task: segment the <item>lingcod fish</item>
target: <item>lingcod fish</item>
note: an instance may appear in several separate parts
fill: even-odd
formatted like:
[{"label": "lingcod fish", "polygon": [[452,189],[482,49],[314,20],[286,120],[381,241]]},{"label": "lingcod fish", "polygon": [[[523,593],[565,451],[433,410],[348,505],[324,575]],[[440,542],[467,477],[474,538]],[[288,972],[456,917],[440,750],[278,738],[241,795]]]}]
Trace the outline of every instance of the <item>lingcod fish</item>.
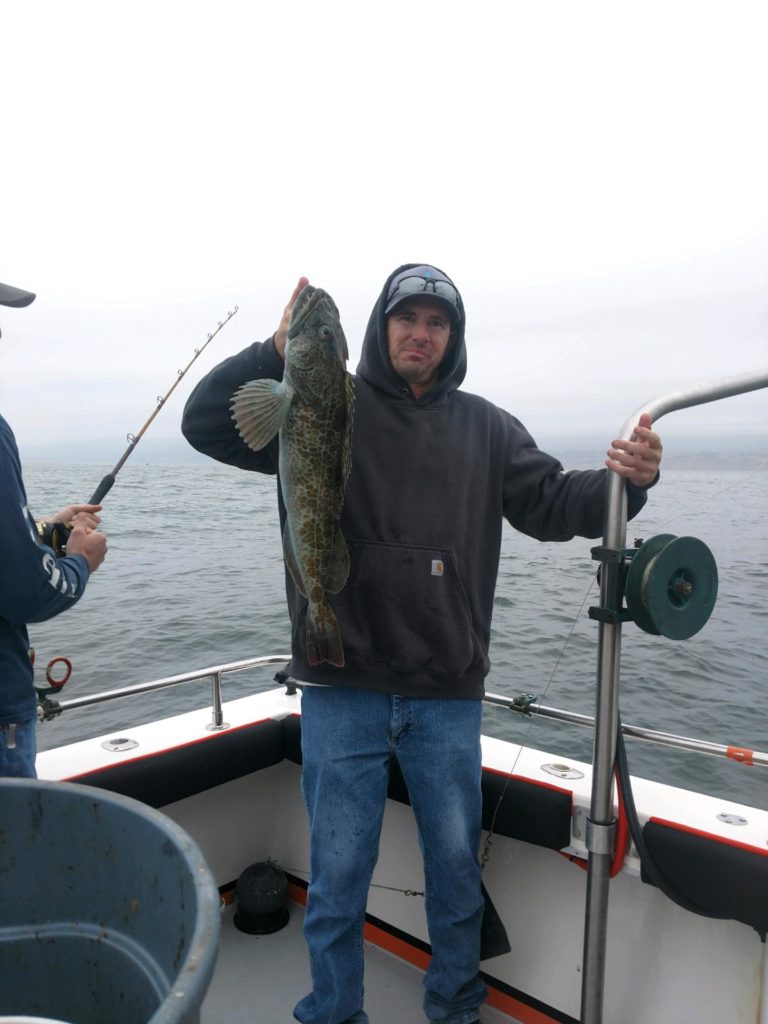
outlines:
[{"label": "lingcod fish", "polygon": [[261,450],[277,434],[279,438],[279,477],[287,516],[283,531],[283,556],[296,587],[307,598],[306,633],[307,658],[310,666],[325,662],[338,667],[344,666],[344,650],[338,623],[327,597],[342,591],[349,574],[349,553],[340,525],[344,494],[351,464],[351,439],[354,390],[351,376],[347,371],[348,349],[337,308],[330,294],[308,284],[295,301],[288,330],[283,381],[265,380],[250,381],[238,389],[232,400],[233,418],[241,438],[254,450]]}]

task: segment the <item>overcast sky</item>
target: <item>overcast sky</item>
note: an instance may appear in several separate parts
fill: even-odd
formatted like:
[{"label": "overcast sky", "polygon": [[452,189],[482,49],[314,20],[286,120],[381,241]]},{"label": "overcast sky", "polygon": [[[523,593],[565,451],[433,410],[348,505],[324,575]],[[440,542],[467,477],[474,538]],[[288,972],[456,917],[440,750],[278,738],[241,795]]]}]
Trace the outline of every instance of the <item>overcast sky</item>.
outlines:
[{"label": "overcast sky", "polygon": [[[0,219],[0,279],[39,293],[28,310],[0,310],[0,409],[15,429],[22,451],[55,438],[70,447],[103,437],[121,454],[125,433],[137,430],[207,336],[236,304],[240,311],[204,352],[151,428],[154,438],[176,437],[182,405],[194,382],[224,356],[272,332],[300,273],[332,293],[340,308],[355,368],[367,315],[388,273],[401,262],[426,261],[442,267],[459,283],[468,311],[469,374],[465,385],[519,415],[536,438],[612,436],[642,402],[691,384],[768,367],[768,72],[765,3],[627,2],[339,2],[58,2],[4,4],[0,16]],[[768,391],[669,416],[659,427],[668,445],[680,436],[768,434]]]}]

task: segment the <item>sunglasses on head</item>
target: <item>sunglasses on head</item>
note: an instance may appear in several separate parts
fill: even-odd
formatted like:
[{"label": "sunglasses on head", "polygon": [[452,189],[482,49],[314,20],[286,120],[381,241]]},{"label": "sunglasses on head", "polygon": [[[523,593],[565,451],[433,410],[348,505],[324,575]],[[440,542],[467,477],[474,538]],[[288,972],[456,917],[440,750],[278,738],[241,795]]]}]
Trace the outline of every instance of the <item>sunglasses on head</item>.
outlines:
[{"label": "sunglasses on head", "polygon": [[456,288],[449,282],[441,280],[436,280],[419,276],[411,276],[402,278],[391,286],[388,298],[388,306],[394,301],[407,295],[432,294],[448,302],[458,311],[459,307],[459,297]]}]

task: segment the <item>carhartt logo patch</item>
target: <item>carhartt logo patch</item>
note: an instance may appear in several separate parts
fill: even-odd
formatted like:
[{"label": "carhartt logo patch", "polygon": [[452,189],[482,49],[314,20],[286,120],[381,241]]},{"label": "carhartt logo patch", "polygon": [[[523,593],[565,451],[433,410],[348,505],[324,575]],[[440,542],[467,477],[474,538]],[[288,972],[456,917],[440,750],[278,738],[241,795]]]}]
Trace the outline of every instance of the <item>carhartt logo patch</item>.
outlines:
[{"label": "carhartt logo patch", "polygon": [[432,560],[431,565],[431,575],[441,577],[444,575],[444,562],[441,560]]}]

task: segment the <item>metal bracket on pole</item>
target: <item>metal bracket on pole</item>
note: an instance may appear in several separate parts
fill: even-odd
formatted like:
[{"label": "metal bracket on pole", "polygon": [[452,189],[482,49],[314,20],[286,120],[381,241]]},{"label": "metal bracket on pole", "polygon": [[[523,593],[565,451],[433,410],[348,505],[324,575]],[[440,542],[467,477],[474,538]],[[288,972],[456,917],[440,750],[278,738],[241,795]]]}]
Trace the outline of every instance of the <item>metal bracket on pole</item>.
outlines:
[{"label": "metal bracket on pole", "polygon": [[612,856],[614,850],[617,825],[615,820],[607,824],[595,822],[588,817],[586,827],[586,847],[589,853]]},{"label": "metal bracket on pole", "polygon": [[635,549],[618,548],[599,546],[591,549],[592,559],[602,563],[599,572],[605,574],[605,587],[601,587],[602,604],[598,607],[589,607],[588,616],[594,620],[614,625],[631,620],[631,614],[627,609],[622,607],[623,603],[627,564],[635,554]]}]

